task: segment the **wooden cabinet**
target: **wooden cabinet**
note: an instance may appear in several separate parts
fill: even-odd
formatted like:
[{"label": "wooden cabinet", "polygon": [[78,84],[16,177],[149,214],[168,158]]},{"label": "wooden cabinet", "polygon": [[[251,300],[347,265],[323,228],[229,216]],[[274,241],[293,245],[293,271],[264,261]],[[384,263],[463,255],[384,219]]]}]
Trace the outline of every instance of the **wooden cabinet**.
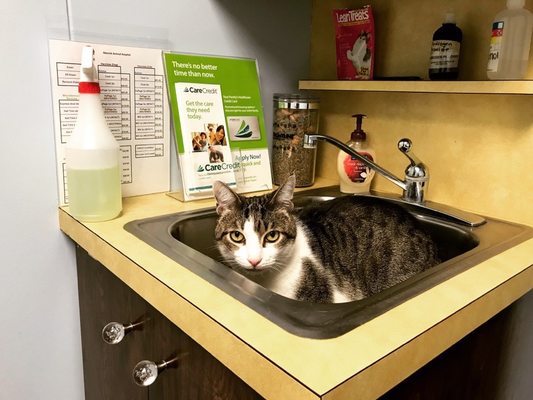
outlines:
[{"label": "wooden cabinet", "polygon": [[147,398],[147,393],[132,382],[132,369],[135,364],[146,357],[147,331],[143,329],[132,332],[125,336],[122,342],[116,345],[109,345],[104,342],[101,335],[101,331],[106,324],[113,321],[124,323],[147,318],[148,312],[148,305],[131,291],[127,286],[113,277],[111,273],[96,262],[81,248],[77,247],[78,288],[80,303],[81,329],[86,400],[97,399],[112,399],[139,400]]},{"label": "wooden cabinet", "polygon": [[[531,321],[531,308],[533,297],[532,292],[506,308],[406,379],[380,398],[380,400],[400,400],[421,399],[444,400],[453,399],[484,400],[488,399],[501,400],[530,398],[531,392],[530,378],[533,371],[531,359],[527,354],[532,339],[528,332]],[[513,351],[523,346],[521,356],[513,355]]]},{"label": "wooden cabinet", "polygon": [[[260,399],[261,397],[240,379],[117,278],[98,262],[89,256],[85,250],[77,246],[77,261],[85,391],[86,400],[108,400],[209,399]],[[139,387],[133,382],[132,373],[134,367],[140,360],[162,361],[178,355],[179,360],[176,366],[163,371],[154,383],[147,388]],[[130,322],[145,321],[141,329],[130,331],[119,344],[111,345],[104,342],[101,335],[102,328],[109,322],[129,323]]]},{"label": "wooden cabinet", "polygon": [[[256,392],[110,272],[80,247],[76,246],[85,389],[86,400],[109,400],[227,399],[244,400],[262,398]],[[485,323],[383,396],[382,399],[408,399],[419,398],[450,399],[523,398],[530,390],[531,362],[526,353],[531,344],[531,336],[527,335],[531,320],[531,308],[533,297],[530,293]],[[149,388],[138,387],[133,381],[132,374],[134,366],[141,360],[161,361],[175,356],[179,358],[177,367],[165,370]],[[102,328],[110,321],[123,323],[145,321],[141,329],[129,332],[119,344],[113,345],[106,344],[101,337]],[[516,348],[524,348],[524,353],[520,356],[508,357]]]}]

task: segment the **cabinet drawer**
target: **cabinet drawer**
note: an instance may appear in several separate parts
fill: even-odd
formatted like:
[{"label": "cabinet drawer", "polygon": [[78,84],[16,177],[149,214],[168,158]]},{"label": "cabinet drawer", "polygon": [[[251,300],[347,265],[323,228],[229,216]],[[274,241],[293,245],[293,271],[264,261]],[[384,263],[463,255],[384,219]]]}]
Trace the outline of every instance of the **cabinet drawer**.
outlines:
[{"label": "cabinet drawer", "polygon": [[[238,377],[115,276],[101,264],[88,255],[85,250],[76,246],[77,263],[85,389],[86,400],[122,399],[126,400],[183,399],[258,399],[262,398]],[[137,386],[132,379],[132,370],[140,360],[149,360],[157,362],[170,359],[178,356],[177,365],[164,370],[152,385],[146,388]],[[104,326],[111,321],[124,324],[135,322],[144,321],[140,328],[127,333],[120,343],[111,345],[104,342],[101,333]]]}]

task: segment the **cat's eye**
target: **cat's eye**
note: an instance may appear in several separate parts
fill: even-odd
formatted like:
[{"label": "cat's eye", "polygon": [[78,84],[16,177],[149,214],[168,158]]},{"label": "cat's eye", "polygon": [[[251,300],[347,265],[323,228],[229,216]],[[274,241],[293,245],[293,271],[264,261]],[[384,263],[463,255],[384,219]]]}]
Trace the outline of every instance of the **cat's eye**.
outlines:
[{"label": "cat's eye", "polygon": [[271,230],[273,231],[269,231],[265,236],[265,241],[271,243],[273,243],[279,240],[280,236],[280,232],[279,231]]},{"label": "cat's eye", "polygon": [[244,235],[239,231],[231,231],[229,234],[229,239],[236,243],[240,243],[244,241]]}]

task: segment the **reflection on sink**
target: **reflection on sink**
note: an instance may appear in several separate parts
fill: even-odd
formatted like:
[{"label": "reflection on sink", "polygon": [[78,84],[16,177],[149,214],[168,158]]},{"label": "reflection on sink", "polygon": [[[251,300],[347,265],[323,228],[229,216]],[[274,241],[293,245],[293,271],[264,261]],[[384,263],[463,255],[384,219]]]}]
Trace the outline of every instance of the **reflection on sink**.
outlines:
[{"label": "reflection on sink", "polygon": [[[214,208],[173,214],[126,223],[125,229],[155,248],[288,331],[301,336],[315,338],[329,338],[338,336],[390,309],[441,282],[533,236],[533,228],[487,218],[487,223],[475,228],[438,218],[428,210],[409,204],[402,205],[414,215],[438,244],[441,263],[415,276],[376,295],[357,301],[333,304],[313,304],[283,297],[255,283],[219,262],[220,255],[215,245],[214,230],[217,216]],[[311,202],[322,201],[341,195],[337,187],[295,193],[294,203],[296,207],[302,207]]]}]

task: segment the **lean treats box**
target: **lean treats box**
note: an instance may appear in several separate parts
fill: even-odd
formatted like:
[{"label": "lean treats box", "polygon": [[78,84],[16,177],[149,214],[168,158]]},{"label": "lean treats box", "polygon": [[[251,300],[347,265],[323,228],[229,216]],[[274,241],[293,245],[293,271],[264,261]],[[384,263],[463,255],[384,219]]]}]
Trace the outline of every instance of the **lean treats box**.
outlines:
[{"label": "lean treats box", "polygon": [[342,9],[334,10],[333,14],[336,36],[336,54],[337,76],[338,80],[368,80],[373,78],[374,60],[375,56],[374,51],[375,36],[374,31],[374,20],[371,6],[368,5],[360,9]]}]

